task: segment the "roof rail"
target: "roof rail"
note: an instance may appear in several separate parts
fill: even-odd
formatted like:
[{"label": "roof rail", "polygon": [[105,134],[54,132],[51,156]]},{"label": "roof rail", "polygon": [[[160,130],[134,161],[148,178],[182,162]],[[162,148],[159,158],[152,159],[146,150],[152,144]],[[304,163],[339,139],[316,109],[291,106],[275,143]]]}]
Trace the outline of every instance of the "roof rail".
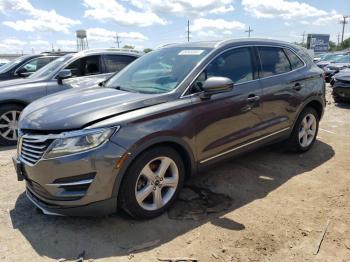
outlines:
[{"label": "roof rail", "polygon": [[170,43],[159,45],[154,49],[160,49],[167,46],[178,44],[181,44],[178,42],[174,42],[176,43]]},{"label": "roof rail", "polygon": [[97,48],[93,49],[87,49],[79,52],[89,53],[87,52],[102,51],[115,51],[126,52],[138,54],[143,54],[143,52],[141,51],[136,50],[132,49],[124,48]]}]

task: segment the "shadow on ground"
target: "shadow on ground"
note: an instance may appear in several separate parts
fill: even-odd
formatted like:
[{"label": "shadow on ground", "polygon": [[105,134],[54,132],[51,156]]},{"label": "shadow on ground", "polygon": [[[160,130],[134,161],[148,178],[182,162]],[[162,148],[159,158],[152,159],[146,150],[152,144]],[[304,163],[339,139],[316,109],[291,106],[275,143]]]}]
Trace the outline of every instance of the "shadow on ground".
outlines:
[{"label": "shadow on ground", "polygon": [[[310,151],[302,155],[297,154],[285,153],[280,145],[273,146],[250,153],[240,157],[223,162],[200,174],[189,181],[189,187],[204,188],[230,198],[230,205],[218,210],[226,210],[218,213],[207,212],[197,221],[180,216],[193,211],[188,205],[182,208],[178,201],[169,213],[155,219],[147,221],[136,221],[122,215],[116,215],[100,218],[52,217],[39,214],[22,193],[18,198],[15,207],[10,213],[13,227],[21,232],[39,255],[55,259],[63,258],[74,259],[84,250],[86,259],[92,259],[126,255],[134,249],[146,243],[153,243],[150,249],[170,241],[183,234],[188,232],[205,223],[210,223],[233,231],[238,230],[244,230],[245,226],[242,224],[224,217],[226,213],[231,212],[257,199],[263,198],[268,194],[292,178],[318,167],[333,157],[335,153],[330,145],[317,141]],[[181,215],[175,217],[181,219],[169,219],[174,211]]]}]

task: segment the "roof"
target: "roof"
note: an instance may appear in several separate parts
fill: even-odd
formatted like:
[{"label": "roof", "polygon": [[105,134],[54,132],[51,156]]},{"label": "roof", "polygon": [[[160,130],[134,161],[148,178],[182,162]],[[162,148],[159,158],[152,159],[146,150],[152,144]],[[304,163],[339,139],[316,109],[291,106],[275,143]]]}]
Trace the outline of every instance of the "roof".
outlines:
[{"label": "roof", "polygon": [[239,44],[268,44],[291,45],[295,45],[288,42],[277,40],[268,39],[254,38],[239,38],[235,39],[230,39],[219,41],[207,41],[189,42],[179,43],[169,44],[161,46],[161,48],[174,47],[187,47],[200,48],[218,48],[226,45]]},{"label": "roof", "polygon": [[78,54],[84,54],[82,55],[91,54],[109,53],[130,54],[128,55],[140,56],[144,53],[133,49],[115,48],[99,48],[97,49],[89,49],[78,52]]}]

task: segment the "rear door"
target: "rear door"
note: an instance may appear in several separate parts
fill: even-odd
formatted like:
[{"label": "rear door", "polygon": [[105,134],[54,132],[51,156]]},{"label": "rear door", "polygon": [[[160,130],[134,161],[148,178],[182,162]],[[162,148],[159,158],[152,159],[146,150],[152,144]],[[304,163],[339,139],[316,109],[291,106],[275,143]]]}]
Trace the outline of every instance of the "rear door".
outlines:
[{"label": "rear door", "polygon": [[263,90],[263,94],[261,98],[262,112],[263,110],[262,120],[265,124],[264,134],[270,134],[276,132],[281,132],[286,130],[292,126],[296,112],[303,100],[302,94],[304,85],[305,78],[302,73],[302,69],[304,65],[303,61],[291,50],[287,48],[267,46],[258,46],[256,49],[259,55],[261,64],[260,67],[260,80]]},{"label": "rear door", "polygon": [[[242,47],[227,51],[210,62],[202,73],[195,81],[192,87],[193,92],[192,101],[195,107],[194,123],[196,130],[196,137],[197,157],[203,163],[226,154],[233,149],[249,141],[253,140],[259,136],[259,128],[261,113],[259,98],[262,94],[262,90],[259,82],[255,80],[257,76],[255,69],[256,62],[251,47]],[[196,93],[200,93],[200,87],[207,78],[216,77],[229,77],[234,83],[234,87],[232,91],[214,95],[209,99],[202,99]]]}]

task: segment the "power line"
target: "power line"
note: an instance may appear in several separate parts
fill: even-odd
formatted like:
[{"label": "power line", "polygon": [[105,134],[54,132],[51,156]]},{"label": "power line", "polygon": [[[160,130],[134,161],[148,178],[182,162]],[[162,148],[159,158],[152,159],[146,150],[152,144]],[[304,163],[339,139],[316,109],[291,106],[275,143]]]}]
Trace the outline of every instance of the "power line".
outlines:
[{"label": "power line", "polygon": [[347,18],[350,16],[343,16],[343,20],[340,22],[342,25],[342,34],[341,43],[343,43],[344,39],[345,24],[349,23],[347,22]]},{"label": "power line", "polygon": [[118,35],[118,34],[117,32],[115,37],[113,37],[115,41],[115,43],[116,43],[118,48],[120,48],[120,43],[122,42],[118,39],[120,39]]},{"label": "power line", "polygon": [[248,37],[252,36],[251,35],[251,32],[255,31],[254,30],[253,31],[249,25],[249,29],[244,32],[247,32],[248,33]]}]

